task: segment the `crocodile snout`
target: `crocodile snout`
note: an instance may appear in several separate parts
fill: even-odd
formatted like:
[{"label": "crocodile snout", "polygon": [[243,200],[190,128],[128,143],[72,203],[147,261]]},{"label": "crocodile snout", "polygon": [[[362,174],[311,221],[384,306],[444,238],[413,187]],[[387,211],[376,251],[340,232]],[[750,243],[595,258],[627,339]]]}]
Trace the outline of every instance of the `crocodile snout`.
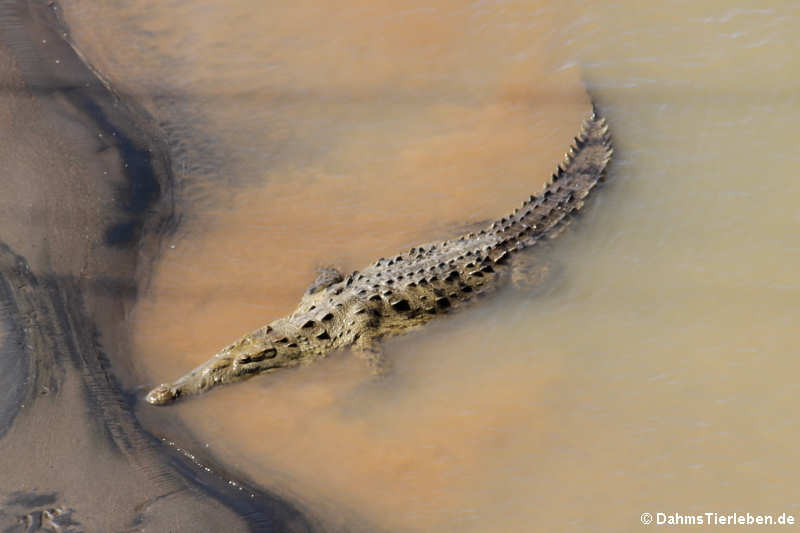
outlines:
[{"label": "crocodile snout", "polygon": [[162,384],[153,389],[147,394],[146,399],[147,402],[153,405],[165,405],[171,403],[180,396],[180,391],[173,389],[167,384]]}]

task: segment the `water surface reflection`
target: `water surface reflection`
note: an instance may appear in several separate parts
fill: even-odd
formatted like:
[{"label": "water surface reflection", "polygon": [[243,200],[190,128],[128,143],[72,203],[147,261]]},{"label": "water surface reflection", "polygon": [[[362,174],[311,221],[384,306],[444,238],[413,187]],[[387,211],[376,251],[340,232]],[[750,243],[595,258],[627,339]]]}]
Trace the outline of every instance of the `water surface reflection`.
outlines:
[{"label": "water surface reflection", "polygon": [[[254,10],[243,2],[157,5],[145,2],[99,7],[75,0],[66,11],[80,44],[117,85],[144,98],[166,124],[198,124],[198,132],[174,129],[175,160],[188,201],[182,231],[165,251],[148,291],[134,312],[134,335],[143,379],[154,383],[181,373],[241,334],[289,311],[319,265],[333,263],[347,270],[425,240],[456,234],[465,226],[500,215],[538,187],[568,144],[585,110],[577,65],[610,120],[618,150],[611,181],[581,219],[551,250],[563,274],[538,295],[505,294],[488,304],[389,345],[396,371],[386,382],[371,382],[361,364],[344,354],[307,369],[265,377],[177,406],[172,412],[224,459],[266,486],[292,494],[336,522],[355,516],[395,531],[531,531],[636,529],[640,512],[792,512],[800,498],[790,473],[798,427],[792,410],[797,282],[796,210],[797,38],[798,10],[777,1],[754,10],[728,2],[639,4],[453,3],[326,7],[304,3]],[[198,148],[210,139],[218,160],[208,161]],[[104,46],[119,39],[126,47]]]}]

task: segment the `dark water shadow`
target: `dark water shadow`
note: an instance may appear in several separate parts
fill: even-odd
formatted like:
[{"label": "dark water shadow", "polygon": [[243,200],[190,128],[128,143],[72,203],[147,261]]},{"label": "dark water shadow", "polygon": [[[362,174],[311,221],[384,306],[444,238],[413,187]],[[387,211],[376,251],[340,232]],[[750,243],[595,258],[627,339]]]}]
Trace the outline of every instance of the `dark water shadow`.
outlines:
[{"label": "dark water shadow", "polygon": [[[133,413],[138,394],[124,390],[113,370],[121,355],[113,356],[102,347],[108,342],[124,351],[126,340],[123,318],[157,253],[159,242],[175,228],[175,200],[170,162],[148,116],[132,102],[122,100],[99,75],[88,66],[69,42],[67,29],[59,19],[56,2],[30,1],[0,1],[0,41],[25,85],[3,84],[5,89],[34,99],[40,111],[83,126],[85,137],[94,139],[97,152],[114,151],[118,164],[106,181],[82,175],[79,189],[97,215],[91,221],[99,238],[51,244],[41,252],[34,246],[51,238],[55,228],[45,215],[50,203],[42,200],[64,183],[44,184],[30,210],[45,220],[40,225],[24,226],[10,214],[0,217],[0,316],[4,333],[0,356],[0,468],[4,473],[0,486],[0,526],[9,531],[47,528],[46,519],[68,531],[139,530],[144,528],[195,531],[320,531],[324,527],[294,504],[237,478],[209,456],[200,461],[195,455],[151,435]],[[124,505],[96,507],[103,499],[104,483],[128,493]],[[55,271],[47,266],[64,265],[60,251],[71,257],[87,258],[79,271],[70,272],[68,265]],[[73,432],[81,436],[87,431],[91,436],[88,446],[76,446]],[[24,250],[13,249],[5,243],[9,240],[34,243]],[[79,486],[69,483],[70,476],[90,481]],[[22,485],[36,487],[35,491],[21,492]],[[52,468],[58,468],[60,483],[52,476]],[[74,151],[78,154],[91,143],[85,142]],[[190,434],[185,441],[195,444]]]}]

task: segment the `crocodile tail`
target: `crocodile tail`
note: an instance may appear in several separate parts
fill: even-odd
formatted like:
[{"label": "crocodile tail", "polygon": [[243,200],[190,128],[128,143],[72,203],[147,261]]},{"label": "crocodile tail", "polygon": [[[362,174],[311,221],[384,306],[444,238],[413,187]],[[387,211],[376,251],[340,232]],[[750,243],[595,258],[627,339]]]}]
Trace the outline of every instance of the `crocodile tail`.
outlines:
[{"label": "crocodile tail", "polygon": [[506,251],[525,248],[544,238],[554,238],[565,226],[569,220],[584,204],[584,200],[597,183],[603,180],[605,171],[613,152],[610,137],[605,119],[601,117],[593,105],[591,116],[586,118],[578,135],[551,180],[540,194],[532,196],[523,202],[521,207],[509,216],[494,222],[488,231],[496,234],[499,240],[494,252],[500,257],[504,256]]}]

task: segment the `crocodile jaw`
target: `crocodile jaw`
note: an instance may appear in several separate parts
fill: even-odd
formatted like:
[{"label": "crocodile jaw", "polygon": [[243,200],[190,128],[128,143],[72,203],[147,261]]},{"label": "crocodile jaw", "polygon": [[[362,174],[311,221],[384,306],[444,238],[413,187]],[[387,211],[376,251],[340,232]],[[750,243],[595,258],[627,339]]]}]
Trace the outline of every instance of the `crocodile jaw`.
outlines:
[{"label": "crocodile jaw", "polygon": [[169,405],[180,397],[201,394],[220,385],[246,380],[254,375],[269,372],[276,369],[294,365],[295,361],[287,358],[286,349],[281,346],[273,344],[270,333],[272,328],[261,328],[233,343],[219,352],[209,360],[173,382],[161,384],[150,391],[146,396],[146,401],[153,405]]}]

